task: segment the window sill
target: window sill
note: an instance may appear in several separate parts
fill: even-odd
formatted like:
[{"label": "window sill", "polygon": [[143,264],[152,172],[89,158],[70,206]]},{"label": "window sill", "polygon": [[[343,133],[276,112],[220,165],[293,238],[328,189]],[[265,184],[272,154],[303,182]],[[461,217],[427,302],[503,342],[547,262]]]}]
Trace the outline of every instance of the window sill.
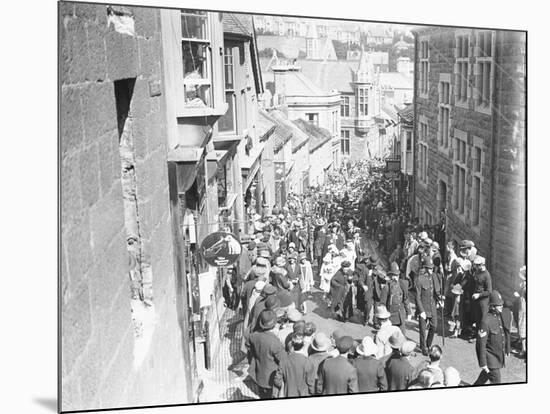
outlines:
[{"label": "window sill", "polygon": [[208,107],[186,108],[180,109],[177,114],[177,118],[200,117],[219,117],[224,115],[227,111],[228,107],[228,103],[223,103],[222,105],[215,107]]}]

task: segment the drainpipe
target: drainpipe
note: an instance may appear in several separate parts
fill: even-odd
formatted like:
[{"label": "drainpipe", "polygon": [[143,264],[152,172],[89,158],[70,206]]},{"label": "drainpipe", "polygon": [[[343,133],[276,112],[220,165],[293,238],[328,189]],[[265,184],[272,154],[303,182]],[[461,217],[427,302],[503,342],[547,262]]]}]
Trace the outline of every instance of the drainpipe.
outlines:
[{"label": "drainpipe", "polygon": [[413,31],[415,48],[414,55],[414,69],[413,92],[413,114],[412,147],[412,162],[413,166],[412,175],[413,179],[409,191],[409,201],[411,204],[411,209],[413,213],[413,218],[417,215],[416,208],[416,189],[417,169],[416,165],[417,143],[416,134],[417,136],[417,130],[416,126],[417,122],[417,113],[418,77],[418,34]]}]

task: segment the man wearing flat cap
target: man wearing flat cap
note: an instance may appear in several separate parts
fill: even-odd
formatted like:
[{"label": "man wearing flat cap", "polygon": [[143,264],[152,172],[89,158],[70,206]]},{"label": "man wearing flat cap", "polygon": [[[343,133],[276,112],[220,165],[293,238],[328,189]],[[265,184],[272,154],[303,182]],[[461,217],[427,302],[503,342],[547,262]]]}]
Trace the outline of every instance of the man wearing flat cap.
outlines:
[{"label": "man wearing flat cap", "polygon": [[406,330],[406,322],[407,318],[410,313],[409,296],[409,285],[407,280],[400,277],[400,272],[399,267],[396,262],[392,262],[388,271],[388,274],[391,278],[385,289],[382,292],[382,302],[391,314],[390,320],[394,326],[398,326],[404,335]]},{"label": "man wearing flat cap", "polygon": [[511,314],[508,309],[503,308],[504,302],[499,292],[494,289],[489,296],[489,311],[483,318],[479,327],[476,345],[476,351],[479,365],[481,372],[474,385],[482,385],[489,381],[493,384],[497,384],[501,382],[501,376],[500,371],[505,365],[505,356],[510,355],[510,338]]},{"label": "man wearing flat cap", "polygon": [[363,256],[359,258],[355,269],[358,276],[358,294],[357,305],[363,313],[365,325],[373,323],[373,318],[371,312],[373,305],[373,292],[374,288],[373,283],[373,271],[376,261],[374,258],[368,258]]},{"label": "man wearing flat cap", "polygon": [[475,256],[473,263],[473,272],[472,285],[473,289],[472,300],[472,312],[474,321],[478,330],[482,320],[488,312],[489,306],[489,296],[492,290],[492,283],[491,276],[485,265],[485,258],[481,256]]},{"label": "man wearing flat cap", "polygon": [[[416,311],[419,321],[419,344],[424,356],[428,356],[428,349],[431,345],[437,328],[437,303],[441,300],[442,288],[438,278],[433,272],[434,265],[430,257],[423,257],[421,264],[421,269],[415,286],[416,298]],[[425,330],[428,329],[427,336]]]},{"label": "man wearing flat cap", "polygon": [[354,345],[354,341],[349,335],[338,338],[336,345],[339,355],[336,357],[326,359],[319,365],[316,388],[317,394],[329,395],[354,393],[358,392],[358,388],[357,369],[348,361],[348,354]]}]

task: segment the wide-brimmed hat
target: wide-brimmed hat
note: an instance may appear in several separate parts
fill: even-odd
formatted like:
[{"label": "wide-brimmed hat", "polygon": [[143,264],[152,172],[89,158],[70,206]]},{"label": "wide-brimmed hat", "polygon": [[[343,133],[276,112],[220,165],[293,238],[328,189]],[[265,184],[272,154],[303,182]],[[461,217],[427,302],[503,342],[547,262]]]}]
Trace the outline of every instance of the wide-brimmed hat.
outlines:
[{"label": "wide-brimmed hat", "polygon": [[287,313],[287,317],[289,320],[290,321],[295,323],[303,318],[303,316],[300,311],[299,311],[295,308],[291,308]]},{"label": "wide-brimmed hat", "polygon": [[316,225],[314,226],[321,227],[325,225],[325,223],[324,219],[320,218],[316,220],[315,220],[314,224]]},{"label": "wide-brimmed hat", "polygon": [[254,288],[255,288],[256,291],[261,292],[265,286],[266,284],[266,282],[262,280],[258,280],[255,284]]},{"label": "wide-brimmed hat", "polygon": [[307,254],[303,252],[298,255],[298,260],[300,260],[300,261],[304,259],[307,259]]},{"label": "wide-brimmed hat", "polygon": [[298,254],[294,252],[288,255],[287,256],[287,260],[293,259],[291,260],[297,260],[298,256]]},{"label": "wide-brimmed hat", "polygon": [[344,268],[350,268],[351,266],[351,262],[349,260],[345,260],[341,263],[341,267]]},{"label": "wide-brimmed hat", "polygon": [[290,247],[296,248],[296,244],[294,242],[290,242],[288,245],[288,248],[292,248]]},{"label": "wide-brimmed hat", "polygon": [[390,275],[398,275],[400,274],[400,270],[399,267],[396,262],[392,262],[390,266],[390,268],[387,273]]},{"label": "wide-brimmed hat", "polygon": [[379,261],[378,260],[374,255],[369,256],[369,259],[368,259],[371,264],[375,264]]},{"label": "wide-brimmed hat", "polygon": [[489,305],[492,306],[501,306],[505,303],[504,302],[500,294],[497,290],[493,290],[490,294],[489,299]]},{"label": "wide-brimmed hat", "polygon": [[257,266],[265,268],[270,265],[269,259],[267,257],[263,256],[258,256],[260,257],[257,257],[254,264]]},{"label": "wide-brimmed hat", "polygon": [[389,337],[388,341],[392,349],[401,349],[402,345],[406,342],[406,339],[401,330],[397,330]]},{"label": "wide-brimmed hat", "polygon": [[255,242],[254,241],[250,241],[252,242],[249,242],[247,248],[249,249],[247,250],[252,250],[257,247]]},{"label": "wide-brimmed hat", "polygon": [[314,350],[318,352],[323,352],[328,350],[330,346],[331,342],[330,339],[325,333],[321,332],[316,332],[318,333],[315,333],[312,340],[311,347]]},{"label": "wide-brimmed hat", "polygon": [[274,328],[276,324],[277,320],[277,318],[276,313],[272,310],[265,309],[260,313],[259,318],[259,322],[258,322],[261,329],[265,330],[269,330]]},{"label": "wide-brimmed hat", "polygon": [[375,317],[379,319],[386,319],[390,318],[391,314],[387,309],[385,305],[378,305],[376,308],[375,313]]},{"label": "wide-brimmed hat", "polygon": [[412,341],[408,340],[405,340],[403,344],[401,346],[400,351],[402,355],[407,356],[413,353],[416,348],[416,343]]},{"label": "wide-brimmed hat", "polygon": [[279,256],[275,258],[275,264],[278,266],[284,266],[285,262],[286,264],[286,260],[283,256]]},{"label": "wide-brimmed hat", "polygon": [[370,336],[366,336],[362,341],[360,345],[358,346],[356,350],[359,355],[367,356],[376,355],[378,351],[378,347]]},{"label": "wide-brimmed hat", "polygon": [[455,284],[457,285],[454,285],[451,291],[453,294],[458,295],[462,295],[464,292],[462,286],[459,284]]},{"label": "wide-brimmed hat", "polygon": [[486,261],[484,257],[478,255],[474,258],[473,263],[473,264],[478,265],[485,265]]},{"label": "wide-brimmed hat", "polygon": [[336,342],[336,347],[340,353],[344,353],[347,352],[353,347],[354,343],[353,338],[349,336],[341,336]]}]

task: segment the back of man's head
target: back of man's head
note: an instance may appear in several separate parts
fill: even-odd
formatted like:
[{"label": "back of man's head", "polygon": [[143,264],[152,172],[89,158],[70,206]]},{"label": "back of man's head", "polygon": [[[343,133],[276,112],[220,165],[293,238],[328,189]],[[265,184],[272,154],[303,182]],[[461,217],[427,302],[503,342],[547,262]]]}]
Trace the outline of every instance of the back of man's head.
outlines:
[{"label": "back of man's head", "polygon": [[429,350],[429,357],[431,362],[436,362],[440,361],[442,354],[442,349],[437,345],[432,345]]}]

